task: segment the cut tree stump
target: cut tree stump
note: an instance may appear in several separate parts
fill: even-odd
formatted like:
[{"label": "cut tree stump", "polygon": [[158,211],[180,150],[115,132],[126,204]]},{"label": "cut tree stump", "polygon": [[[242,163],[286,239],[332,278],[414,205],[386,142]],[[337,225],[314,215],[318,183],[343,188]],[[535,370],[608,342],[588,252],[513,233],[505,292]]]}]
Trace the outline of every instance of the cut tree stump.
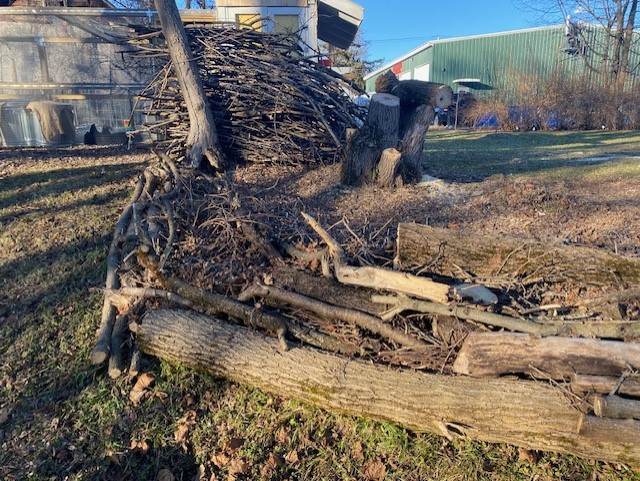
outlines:
[{"label": "cut tree stump", "polygon": [[472,332],[466,338],[453,366],[454,373],[480,377],[495,377],[508,374],[527,374],[537,377],[548,377],[552,379],[570,379],[575,373],[582,374],[604,376],[619,376],[630,369],[640,369],[640,344],[577,338],[553,337],[540,338],[531,335],[502,332]]},{"label": "cut tree stump", "polygon": [[[530,449],[561,452],[591,458],[640,466],[640,431],[638,422],[623,422],[629,429],[624,437],[615,434],[620,421],[599,419],[585,423],[582,415],[560,391],[542,383],[505,379],[476,379],[465,377],[452,377],[399,370],[345,358],[308,348],[291,349],[285,352],[280,349],[277,341],[251,330],[187,311],[164,310],[148,313],[137,331],[137,343],[142,351],[176,363],[256,387],[283,397],[292,398],[337,412],[394,422],[415,430],[434,432],[451,438],[461,435],[486,442],[507,443]],[[593,437],[604,431],[614,434],[595,442]],[[586,434],[578,434],[581,427]]]},{"label": "cut tree stump", "polygon": [[437,228],[419,224],[402,223],[398,225],[397,262],[404,268],[429,264],[432,273],[455,277],[459,276],[458,266],[478,278],[484,279],[499,276],[517,276],[523,278],[530,276],[550,278],[557,281],[568,280],[583,284],[602,286],[618,286],[622,285],[636,286],[640,284],[640,259],[624,257],[603,250],[580,246],[568,246],[498,235],[480,234],[463,230]]}]

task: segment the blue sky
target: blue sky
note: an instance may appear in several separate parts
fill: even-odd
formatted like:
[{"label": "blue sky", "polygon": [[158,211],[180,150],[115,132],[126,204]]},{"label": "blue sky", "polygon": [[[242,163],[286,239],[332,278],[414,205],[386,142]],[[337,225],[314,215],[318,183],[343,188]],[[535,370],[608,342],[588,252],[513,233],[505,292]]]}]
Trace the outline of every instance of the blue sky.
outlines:
[{"label": "blue sky", "polygon": [[363,38],[371,42],[369,48],[369,59],[383,58],[389,62],[424,43],[437,38],[448,38],[526,28],[542,25],[535,13],[525,11],[515,6],[513,0],[459,0],[455,1],[413,0],[354,0],[365,8],[364,19],[362,26]]}]

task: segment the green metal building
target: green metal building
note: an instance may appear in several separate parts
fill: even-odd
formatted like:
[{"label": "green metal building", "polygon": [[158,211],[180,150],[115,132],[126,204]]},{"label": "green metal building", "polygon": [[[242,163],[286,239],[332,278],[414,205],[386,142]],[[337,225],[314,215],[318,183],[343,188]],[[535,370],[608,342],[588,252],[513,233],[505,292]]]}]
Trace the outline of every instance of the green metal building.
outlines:
[{"label": "green metal building", "polygon": [[367,92],[374,93],[376,78],[387,71],[392,70],[401,80],[414,79],[449,84],[455,91],[466,90],[479,95],[488,90],[504,88],[506,83],[514,74],[544,77],[558,71],[571,72],[585,69],[580,44],[569,32],[565,24],[465,37],[430,41],[375,71],[365,77]]}]

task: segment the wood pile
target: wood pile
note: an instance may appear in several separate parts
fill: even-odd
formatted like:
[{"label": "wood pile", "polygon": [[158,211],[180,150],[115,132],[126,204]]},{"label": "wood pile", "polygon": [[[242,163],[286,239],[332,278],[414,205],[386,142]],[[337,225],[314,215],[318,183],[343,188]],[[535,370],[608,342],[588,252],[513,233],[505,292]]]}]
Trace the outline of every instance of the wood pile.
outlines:
[{"label": "wood pile", "polygon": [[[187,28],[187,33],[214,116],[222,150],[232,161],[287,164],[300,164],[335,161],[339,154],[348,128],[355,128],[364,116],[362,108],[354,104],[347,92],[353,96],[364,93],[332,71],[312,60],[302,58],[290,36],[278,34],[263,34],[250,29],[237,30],[221,26]],[[161,140],[161,145],[173,158],[180,158],[188,130],[188,116],[181,93],[170,63],[166,63],[142,95],[151,102],[141,110],[155,120],[145,125],[144,130],[154,132]],[[168,52],[163,46],[161,32],[141,32],[132,42],[138,49],[138,56],[150,56],[168,62]]]},{"label": "wood pile", "polygon": [[[553,245],[401,223],[396,234],[396,257],[390,258],[387,237],[381,248],[367,258],[344,246],[346,237],[356,238],[359,249],[374,251],[345,221],[329,230],[312,216],[278,209],[278,198],[260,199],[229,178],[212,176],[178,163],[183,129],[178,93],[167,69],[154,95],[159,105],[166,101],[166,125],[173,129],[173,144],[140,176],[131,201],[120,216],[110,249],[101,324],[91,358],[95,365],[109,362],[109,376],[140,373],[140,351],[332,410],[397,422],[417,430],[432,431],[452,439],[459,436],[640,466],[640,401],[638,379],[640,368],[640,260],[594,249]],[[248,94],[253,102],[235,103],[209,96],[232,115],[226,142],[237,141],[245,160],[274,161],[327,144],[335,125],[348,126],[347,112],[325,95],[322,110],[307,89],[326,93],[315,68],[290,54],[290,60],[264,58],[263,81],[250,68],[225,87],[235,101]],[[429,113],[434,101],[423,91],[442,93],[436,85],[392,83],[400,88],[373,107],[373,118],[394,117],[394,128],[383,130],[391,144],[399,139],[401,111]],[[235,63],[262,62],[252,46],[241,58],[223,49],[239,50],[233,36],[259,42],[263,37],[242,32],[226,33],[223,44],[210,43],[211,33],[203,34],[201,54],[224,51]],[[311,126],[325,126],[323,142],[299,143],[290,133]],[[377,153],[381,143],[371,137],[371,122],[354,135],[358,145]],[[273,118],[265,120],[255,109],[256,89],[265,89]],[[276,125],[257,147],[253,130],[274,120]],[[282,108],[293,112],[277,111],[275,85],[292,95]],[[222,78],[238,72],[201,61]],[[289,125],[283,147],[275,144],[279,138],[281,125]],[[278,69],[285,71],[280,82],[268,76]],[[263,148],[281,153],[267,158]],[[208,91],[219,88],[210,76]],[[300,75],[300,84],[283,83]]]}]

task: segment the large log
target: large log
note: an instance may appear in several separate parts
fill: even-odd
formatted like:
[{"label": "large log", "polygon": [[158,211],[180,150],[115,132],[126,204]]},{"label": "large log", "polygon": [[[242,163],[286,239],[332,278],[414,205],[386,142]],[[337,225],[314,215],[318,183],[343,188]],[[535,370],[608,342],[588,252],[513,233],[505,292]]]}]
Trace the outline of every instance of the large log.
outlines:
[{"label": "large log", "polygon": [[519,334],[503,332],[472,332],[467,337],[454,363],[453,369],[455,373],[479,377],[493,377],[509,374],[527,374],[538,377],[547,376],[553,379],[570,379],[575,373],[602,376],[619,376],[629,369],[640,369],[640,344],[577,338],[553,337],[540,338],[527,334]]},{"label": "large log", "polygon": [[387,94],[374,94],[371,100],[368,114],[363,127],[350,137],[345,148],[344,160],[342,166],[342,183],[355,186],[372,183],[374,169],[382,153],[385,149],[397,147],[400,117],[400,103],[397,97]]},{"label": "large log", "polygon": [[415,80],[406,80],[400,81],[391,70],[376,78],[375,87],[377,93],[385,93],[392,94],[399,97],[403,106],[414,105],[428,105],[442,109],[450,106],[453,102],[453,92],[451,87],[438,83]]},{"label": "large log", "polygon": [[548,277],[557,281],[570,280],[583,284],[606,286],[626,284],[636,286],[640,284],[640,259],[624,257],[599,249],[580,246],[568,246],[498,235],[480,234],[463,230],[444,229],[417,224],[403,223],[398,226],[397,259],[402,267],[418,266],[433,263],[431,271],[438,274],[457,277],[459,273],[455,266],[459,267],[479,278],[489,278],[500,275],[517,276],[523,279],[530,275],[537,277]]},{"label": "large log", "polygon": [[[619,421],[598,419],[596,429],[589,423],[586,436],[578,433],[583,417],[561,392],[543,383],[506,379],[478,379],[427,374],[394,369],[353,360],[307,348],[294,349],[284,352],[279,349],[277,341],[250,330],[187,311],[164,310],[148,313],[137,332],[137,343],[144,352],[190,367],[337,412],[390,421],[418,431],[428,431],[451,437],[461,434],[472,439],[512,444],[530,449],[561,452],[591,458],[640,466],[640,431],[633,422],[624,422],[629,429],[625,438],[615,435]],[[614,434],[596,442],[591,437],[604,431]]]}]

